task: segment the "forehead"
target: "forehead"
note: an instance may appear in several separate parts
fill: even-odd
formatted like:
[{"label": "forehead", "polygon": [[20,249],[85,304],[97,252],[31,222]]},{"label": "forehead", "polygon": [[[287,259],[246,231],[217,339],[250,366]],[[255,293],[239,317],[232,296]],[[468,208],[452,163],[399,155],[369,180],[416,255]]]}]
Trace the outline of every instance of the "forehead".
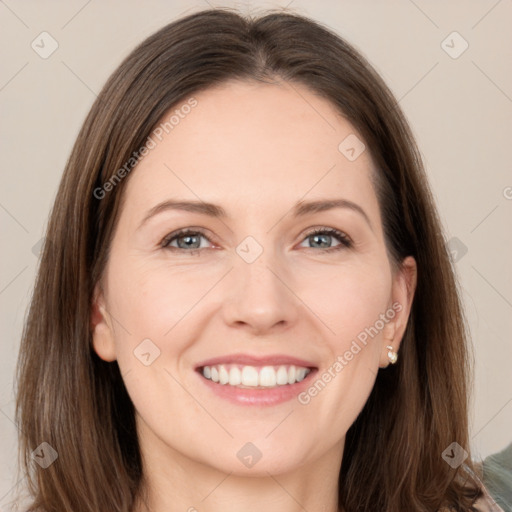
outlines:
[{"label": "forehead", "polygon": [[[338,196],[366,203],[368,208],[377,207],[376,199],[371,181],[373,166],[369,151],[363,151],[357,159],[351,161],[339,147],[346,140],[362,140],[352,125],[325,99],[318,96],[304,85],[283,82],[279,84],[231,81],[193,95],[196,105],[192,108],[183,108],[189,98],[173,107],[161,121],[158,136],[152,135],[155,146],[139,163],[132,173],[126,194],[142,207],[150,207],[152,203],[172,197],[184,197],[222,204],[235,204],[262,209],[294,203],[302,198],[309,199]],[[173,115],[173,124],[168,122]]]}]

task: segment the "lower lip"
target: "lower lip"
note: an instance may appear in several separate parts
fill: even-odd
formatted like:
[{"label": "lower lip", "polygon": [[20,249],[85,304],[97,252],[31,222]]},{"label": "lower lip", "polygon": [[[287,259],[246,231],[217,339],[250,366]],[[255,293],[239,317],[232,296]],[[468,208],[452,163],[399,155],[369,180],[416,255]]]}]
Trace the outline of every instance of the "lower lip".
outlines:
[{"label": "lower lip", "polygon": [[275,405],[289,401],[295,398],[310,385],[310,382],[317,370],[313,368],[302,381],[291,385],[287,385],[279,386],[267,389],[254,389],[240,388],[226,384],[217,383],[205,378],[201,372],[197,372],[202,382],[218,396],[238,405],[269,406]]}]

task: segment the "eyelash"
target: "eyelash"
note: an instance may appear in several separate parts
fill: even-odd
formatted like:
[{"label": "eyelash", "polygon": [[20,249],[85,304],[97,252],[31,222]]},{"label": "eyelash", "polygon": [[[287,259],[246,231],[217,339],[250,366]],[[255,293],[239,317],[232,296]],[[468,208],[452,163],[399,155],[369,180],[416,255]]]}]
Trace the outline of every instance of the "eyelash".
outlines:
[{"label": "eyelash", "polygon": [[[329,253],[344,249],[348,249],[353,247],[353,242],[345,233],[333,228],[316,228],[304,236],[303,240],[318,234],[326,234],[337,238],[341,245],[327,248],[319,248],[318,251]],[[170,243],[181,236],[186,235],[200,235],[211,243],[211,240],[200,230],[194,230],[187,228],[168,234],[161,242],[161,247],[174,251],[183,251],[190,255],[198,253],[205,248],[199,248],[188,250],[177,247],[171,247]],[[311,247],[308,249],[316,249]]]}]

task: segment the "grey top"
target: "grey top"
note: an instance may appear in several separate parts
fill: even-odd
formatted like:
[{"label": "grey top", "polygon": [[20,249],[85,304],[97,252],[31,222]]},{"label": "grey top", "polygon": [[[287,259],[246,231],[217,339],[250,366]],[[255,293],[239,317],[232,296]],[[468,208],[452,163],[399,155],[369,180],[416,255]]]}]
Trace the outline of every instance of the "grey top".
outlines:
[{"label": "grey top", "polygon": [[[482,461],[473,463],[478,474],[476,474],[467,466],[465,466],[466,471],[470,473],[479,484],[483,492],[483,496],[476,501],[473,506],[478,512],[512,512],[512,443],[501,452],[489,456]],[[439,512],[448,512],[449,509],[443,509]]]},{"label": "grey top", "polygon": [[491,455],[484,459],[483,464],[483,481],[491,500],[495,502],[500,508],[496,509],[505,512],[512,512],[512,442],[505,449],[498,453]]}]

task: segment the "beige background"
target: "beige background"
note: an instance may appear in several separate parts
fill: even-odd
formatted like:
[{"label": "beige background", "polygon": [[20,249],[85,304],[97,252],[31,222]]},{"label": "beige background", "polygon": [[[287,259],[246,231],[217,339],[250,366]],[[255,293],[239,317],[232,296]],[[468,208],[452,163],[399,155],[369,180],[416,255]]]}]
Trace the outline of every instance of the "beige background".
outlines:
[{"label": "beige background", "polygon": [[[331,27],[354,44],[369,58],[397,96],[417,136],[450,243],[467,249],[466,255],[459,251],[456,265],[461,281],[466,309],[475,347],[476,375],[472,427],[472,447],[477,458],[504,448],[512,439],[512,343],[511,217],[512,207],[511,139],[512,127],[512,40],[512,4],[511,0],[451,1],[404,0],[384,1],[250,2],[184,1],[38,1],[0,0],[2,64],[0,74],[2,185],[0,195],[0,220],[2,232],[2,263],[0,267],[0,302],[2,314],[2,356],[0,360],[0,510],[7,503],[17,482],[15,476],[17,428],[13,422],[14,401],[12,383],[21,329],[38,262],[37,249],[65,162],[83,119],[104,82],[125,55],[142,39],[182,15],[213,6],[236,6],[243,12],[257,12],[267,7],[286,7],[310,16]],[[46,59],[41,58],[30,45],[45,30],[58,42],[58,49]],[[454,55],[468,42],[469,49],[454,59],[441,47],[444,40],[455,30],[461,35],[448,38],[443,46]]]}]

